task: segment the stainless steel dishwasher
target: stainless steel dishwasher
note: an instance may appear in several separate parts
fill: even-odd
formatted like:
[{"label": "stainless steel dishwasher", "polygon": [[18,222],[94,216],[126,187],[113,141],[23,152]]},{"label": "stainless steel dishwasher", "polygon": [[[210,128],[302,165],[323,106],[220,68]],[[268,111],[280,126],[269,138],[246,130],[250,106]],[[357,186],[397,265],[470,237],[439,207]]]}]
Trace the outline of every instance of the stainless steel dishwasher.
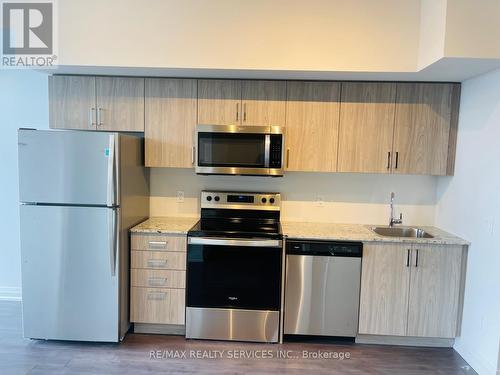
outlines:
[{"label": "stainless steel dishwasher", "polygon": [[284,334],[331,336],[353,337],[357,334],[360,288],[362,243],[301,240],[288,240],[286,247],[286,256],[285,317]]}]

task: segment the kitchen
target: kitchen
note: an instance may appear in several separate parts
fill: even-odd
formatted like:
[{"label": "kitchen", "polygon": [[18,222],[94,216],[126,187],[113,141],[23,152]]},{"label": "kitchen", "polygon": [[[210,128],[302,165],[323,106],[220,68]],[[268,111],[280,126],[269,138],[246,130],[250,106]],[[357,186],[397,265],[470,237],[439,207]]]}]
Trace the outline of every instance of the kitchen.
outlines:
[{"label": "kitchen", "polygon": [[[294,59],[295,71],[285,72],[277,59],[263,58],[262,71],[249,71],[247,62],[206,59],[206,68],[169,56],[161,69],[152,61],[133,62],[111,54],[84,58],[64,40],[69,35],[79,40],[79,48],[86,50],[87,37],[68,32],[76,29],[61,20],[59,45],[64,63],[53,72],[2,72],[2,86],[11,88],[2,93],[2,121],[10,130],[6,142],[6,173],[20,185],[6,184],[5,206],[17,220],[5,219],[7,245],[1,261],[5,299],[23,301],[24,337],[44,340],[22,340],[23,332],[2,330],[15,348],[57,350],[49,340],[122,342],[117,347],[120,363],[100,363],[102,372],[113,372],[127,363],[139,373],[140,361],[126,362],[125,353],[141,356],[144,364],[159,370],[169,358],[150,363],[152,350],[249,350],[293,353],[277,362],[261,358],[262,372],[299,366],[303,372],[321,366],[322,371],[369,371],[355,360],[382,356],[372,364],[382,372],[390,370],[384,363],[408,356],[408,349],[429,353],[428,371],[491,373],[498,356],[495,305],[488,296],[498,290],[494,247],[498,181],[490,166],[496,158],[494,116],[498,106],[496,60],[491,58],[454,60],[455,68],[436,64],[431,72],[400,73],[412,70],[396,59],[386,72],[375,67],[376,54],[370,67],[351,67],[353,73],[341,72],[342,57],[323,69],[318,52],[307,60]],[[122,214],[103,216],[98,220],[64,214],[52,222],[40,209],[67,210],[73,205],[91,210],[117,208]],[[44,372],[40,364],[10,349],[16,361],[5,361],[5,372]],[[324,358],[291,358],[301,351],[350,352],[350,361],[324,362]],[[62,256],[47,249],[75,248],[79,261],[56,270],[53,266]],[[84,361],[76,354],[53,364],[55,371],[75,371]],[[79,310],[76,316],[54,321],[56,302],[70,303]],[[234,372],[242,372],[259,357],[240,362],[226,355],[219,364]],[[195,355],[179,365],[191,372],[216,370]],[[66,297],[52,301],[57,275],[79,281],[60,290]],[[73,180],[79,184],[70,190],[81,197],[95,189],[95,200],[81,201],[62,196]],[[19,302],[7,302],[5,314],[17,323],[22,317]],[[412,7],[393,11],[410,22],[414,9],[426,10],[424,2],[414,1]],[[108,293],[100,276],[109,274],[115,270],[119,287]],[[108,307],[120,312],[101,328],[102,312],[92,306]],[[408,366],[393,370],[404,374],[425,363],[410,356]],[[79,7],[59,4],[59,11],[70,17]],[[108,249],[114,234],[121,239],[113,252]],[[247,11],[264,12],[263,8],[239,5]],[[100,347],[76,346],[77,350],[92,352]],[[482,344],[486,359],[471,348]],[[65,246],[57,238],[63,227]],[[136,211],[129,217],[124,213],[129,207]],[[65,330],[50,331],[53,323]],[[179,6],[180,15],[192,14]],[[369,77],[361,70],[376,71]],[[42,259],[29,257],[44,252]],[[96,270],[91,260],[100,259]],[[35,195],[50,192],[48,198]]]}]

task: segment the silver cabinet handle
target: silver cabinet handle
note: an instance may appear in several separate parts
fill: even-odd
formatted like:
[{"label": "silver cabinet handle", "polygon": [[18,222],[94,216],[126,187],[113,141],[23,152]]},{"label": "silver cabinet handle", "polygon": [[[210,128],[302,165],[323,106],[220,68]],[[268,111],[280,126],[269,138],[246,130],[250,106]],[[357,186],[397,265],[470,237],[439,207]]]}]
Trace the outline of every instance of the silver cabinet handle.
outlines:
[{"label": "silver cabinet handle", "polygon": [[410,256],[411,250],[409,249],[407,249],[407,254],[406,267],[410,267]]},{"label": "silver cabinet handle", "polygon": [[246,103],[244,103],[243,106],[243,122],[246,122]]},{"label": "silver cabinet handle", "polygon": [[239,121],[239,103],[236,103],[236,121]]},{"label": "silver cabinet handle", "polygon": [[149,292],[148,295],[148,300],[165,300],[167,295],[167,293],[165,292]]},{"label": "silver cabinet handle", "polygon": [[290,148],[287,148],[286,153],[286,168],[289,168],[290,151]]},{"label": "silver cabinet handle", "polygon": [[167,264],[167,260],[165,259],[149,259],[147,262],[147,266],[153,268],[158,268],[165,267]]},{"label": "silver cabinet handle", "polygon": [[94,128],[95,128],[96,124],[96,122],[94,122],[95,114],[96,109],[93,106],[89,111],[89,127]]},{"label": "silver cabinet handle", "polygon": [[154,248],[159,249],[157,248],[166,249],[167,247],[168,241],[149,241],[148,243],[150,248]]},{"label": "silver cabinet handle", "polygon": [[415,265],[415,267],[418,267],[419,255],[419,249],[416,249]]},{"label": "silver cabinet handle", "polygon": [[148,279],[148,286],[165,286],[167,283],[167,278],[165,277],[151,277],[149,278]]},{"label": "silver cabinet handle", "polygon": [[99,107],[97,113],[97,125],[101,127],[103,126],[102,115],[103,108]]}]

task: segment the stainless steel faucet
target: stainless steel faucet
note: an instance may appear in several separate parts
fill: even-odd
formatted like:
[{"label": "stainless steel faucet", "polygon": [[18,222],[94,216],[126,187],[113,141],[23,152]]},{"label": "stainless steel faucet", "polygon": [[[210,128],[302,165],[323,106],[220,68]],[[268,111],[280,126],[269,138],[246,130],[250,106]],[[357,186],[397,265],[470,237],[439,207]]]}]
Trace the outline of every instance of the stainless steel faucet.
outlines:
[{"label": "stainless steel faucet", "polygon": [[402,224],[402,213],[400,213],[399,219],[395,218],[394,213],[394,203],[395,193],[393,192],[391,192],[390,207],[390,215],[389,226],[393,228],[394,224]]}]

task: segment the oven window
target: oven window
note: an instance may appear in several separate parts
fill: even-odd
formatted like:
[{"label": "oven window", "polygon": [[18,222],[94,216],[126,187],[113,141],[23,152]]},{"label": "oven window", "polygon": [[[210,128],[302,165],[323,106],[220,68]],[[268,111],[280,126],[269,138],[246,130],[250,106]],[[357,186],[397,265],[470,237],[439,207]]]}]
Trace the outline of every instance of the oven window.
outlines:
[{"label": "oven window", "polygon": [[189,245],[188,251],[187,282],[187,307],[236,308],[258,310],[279,310],[280,302],[281,270],[281,248],[268,248],[210,245]]},{"label": "oven window", "polygon": [[198,166],[226,167],[253,167],[260,168],[264,167],[265,151],[265,135],[261,134],[202,133],[198,133]]}]

